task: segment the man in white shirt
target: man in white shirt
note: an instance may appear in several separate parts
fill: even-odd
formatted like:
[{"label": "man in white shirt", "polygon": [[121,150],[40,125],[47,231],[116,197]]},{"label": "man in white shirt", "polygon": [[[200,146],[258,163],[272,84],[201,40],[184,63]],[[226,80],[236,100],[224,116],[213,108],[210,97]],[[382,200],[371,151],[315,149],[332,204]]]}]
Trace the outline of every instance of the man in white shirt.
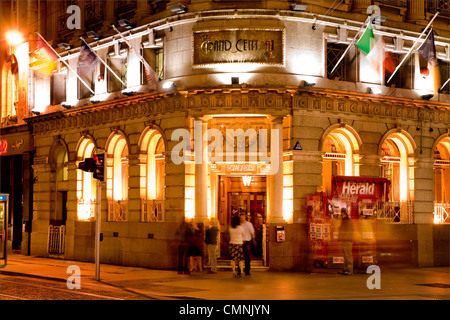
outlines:
[{"label": "man in white shirt", "polygon": [[255,235],[255,231],[253,226],[251,222],[247,221],[246,218],[245,213],[241,213],[240,215],[240,219],[241,225],[244,230],[243,243],[244,256],[245,264],[244,271],[245,275],[250,275],[250,267],[251,263],[250,260],[252,241],[254,241]]}]

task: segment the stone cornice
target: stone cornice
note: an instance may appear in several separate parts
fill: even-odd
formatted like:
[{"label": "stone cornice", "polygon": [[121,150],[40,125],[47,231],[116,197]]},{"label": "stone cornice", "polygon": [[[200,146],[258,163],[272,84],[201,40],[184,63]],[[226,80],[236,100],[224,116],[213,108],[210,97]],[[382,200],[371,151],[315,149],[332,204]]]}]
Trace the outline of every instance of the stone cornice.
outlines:
[{"label": "stone cornice", "polygon": [[261,87],[252,87],[239,85],[216,88],[203,88],[189,89],[179,88],[177,94],[170,94],[159,92],[144,94],[90,105],[28,118],[27,122],[32,125],[34,134],[71,129],[80,130],[90,127],[108,125],[122,121],[132,121],[138,119],[145,121],[152,118],[168,118],[173,117],[175,112],[181,112],[194,117],[216,114],[265,114],[275,116],[288,116],[294,111],[305,110],[354,115],[396,118],[400,120],[419,120],[446,123],[450,122],[450,106],[444,103],[367,94],[317,88]]}]

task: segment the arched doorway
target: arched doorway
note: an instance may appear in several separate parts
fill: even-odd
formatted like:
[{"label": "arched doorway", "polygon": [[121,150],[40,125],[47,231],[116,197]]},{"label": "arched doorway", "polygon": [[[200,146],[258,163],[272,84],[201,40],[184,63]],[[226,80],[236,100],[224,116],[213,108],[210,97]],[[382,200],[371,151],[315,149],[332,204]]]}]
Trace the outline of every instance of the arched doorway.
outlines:
[{"label": "arched doorway", "polygon": [[51,225],[65,225],[67,217],[67,199],[68,187],[67,183],[68,179],[68,154],[66,145],[61,141],[56,141],[52,147],[50,153],[49,160],[51,168],[51,183],[53,184],[52,191],[52,205]]}]

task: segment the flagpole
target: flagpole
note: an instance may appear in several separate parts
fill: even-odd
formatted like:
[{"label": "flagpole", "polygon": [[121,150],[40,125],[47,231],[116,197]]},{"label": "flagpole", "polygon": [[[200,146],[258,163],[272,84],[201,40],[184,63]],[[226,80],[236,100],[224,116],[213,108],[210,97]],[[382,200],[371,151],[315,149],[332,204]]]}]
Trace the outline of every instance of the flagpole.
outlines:
[{"label": "flagpole", "polygon": [[426,27],[413,45],[410,49],[407,54],[396,68],[390,77],[387,81],[386,84],[388,84],[395,74],[400,68],[401,66],[404,62],[409,56],[422,36],[423,36],[430,26],[439,13],[439,11],[437,11]]},{"label": "flagpole", "polygon": [[334,68],[332,70],[330,74],[331,75],[332,75],[337,67],[343,59],[350,49],[351,47],[355,42],[362,29],[363,29],[367,22],[367,20],[371,18],[370,14],[369,16],[361,27],[358,31],[354,38],[345,51],[339,60],[336,64]]},{"label": "flagpole", "polygon": [[60,61],[61,61],[68,67],[70,71],[72,71],[83,84],[85,87],[89,89],[91,93],[95,95],[95,93],[77,73],[71,68],[69,64],[65,62],[62,58],[53,48],[40,34],[38,31],[35,31],[35,32],[53,52],[58,56]]},{"label": "flagpole", "polygon": [[449,77],[441,87],[439,90],[439,91],[443,89],[447,84],[450,80],[450,79]]},{"label": "flagpole", "polygon": [[92,53],[99,59],[112,74],[121,82],[124,87],[126,87],[126,85],[114,71],[109,67],[107,63],[106,64],[97,53],[93,50],[92,49],[87,43],[84,39],[84,38],[80,36],[80,39],[90,48]]}]

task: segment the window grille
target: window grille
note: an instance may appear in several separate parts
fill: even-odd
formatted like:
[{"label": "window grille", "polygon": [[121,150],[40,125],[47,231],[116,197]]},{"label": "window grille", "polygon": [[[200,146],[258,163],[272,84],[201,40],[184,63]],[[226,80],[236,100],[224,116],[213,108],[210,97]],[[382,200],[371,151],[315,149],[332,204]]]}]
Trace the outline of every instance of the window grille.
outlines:
[{"label": "window grille", "polygon": [[343,44],[331,43],[327,43],[327,78],[331,79],[338,78],[341,80],[347,80],[346,63],[346,58],[343,59],[336,68],[336,69],[332,75],[331,72],[337,64],[339,60],[342,56],[346,49],[348,45]]},{"label": "window grille", "polygon": [[141,200],[141,222],[159,222],[164,221],[164,200]]}]

